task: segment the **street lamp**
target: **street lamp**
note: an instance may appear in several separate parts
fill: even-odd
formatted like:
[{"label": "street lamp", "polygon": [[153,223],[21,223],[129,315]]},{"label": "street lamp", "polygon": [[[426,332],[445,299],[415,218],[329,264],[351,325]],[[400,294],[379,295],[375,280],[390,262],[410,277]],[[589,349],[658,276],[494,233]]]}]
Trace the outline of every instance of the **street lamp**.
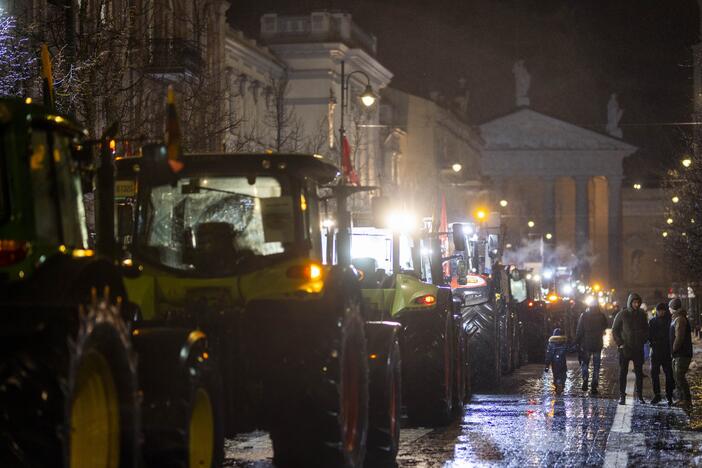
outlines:
[{"label": "street lamp", "polygon": [[692,159],[688,156],[687,156],[683,159],[682,159],[681,163],[685,168],[689,168],[690,167],[692,163]]},{"label": "street lamp", "polygon": [[640,183],[635,183],[634,185],[633,183],[633,188],[636,190],[641,190],[642,186]]},{"label": "street lamp", "polygon": [[452,170],[456,173],[460,172],[462,169],[462,165],[459,163],[454,163],[452,166]]},{"label": "street lamp", "polygon": [[673,203],[678,203],[680,200],[678,196],[673,196],[672,199],[671,199]]},{"label": "street lamp", "polygon": [[503,208],[508,206],[508,201],[504,199],[502,201],[501,199],[499,203],[502,208],[503,206]]},{"label": "street lamp", "polygon": [[[350,237],[351,217],[347,207],[347,196],[359,190],[344,183],[336,188],[337,198],[337,209],[338,213],[337,218],[338,227],[337,232],[337,253],[338,264],[345,266],[350,264]],[[355,74],[359,74],[366,78],[366,86],[364,91],[360,97],[364,106],[369,107],[375,103],[376,97],[372,90],[370,77],[364,72],[359,70],[354,71],[347,76],[345,73],[345,61],[342,60],[340,66],[341,70],[341,91],[340,126],[339,130],[341,155],[341,161],[343,166],[343,151],[345,135],[346,131],[344,125],[344,121],[348,100],[349,84],[351,76]]]},{"label": "street lamp", "polygon": [[345,72],[345,61],[341,60],[341,83],[342,87],[341,92],[341,106],[340,127],[339,131],[341,140],[340,142],[343,146],[343,141],[345,134],[344,119],[348,103],[348,99],[350,78],[355,74],[360,74],[366,79],[366,86],[364,91],[360,96],[362,104],[367,107],[371,107],[376,101],[376,96],[371,87],[371,81],[368,75],[364,72],[360,70],[356,70],[346,75]]},{"label": "street lamp", "polygon": [[668,225],[672,225],[674,221],[673,218],[669,217],[670,218],[667,218],[666,222]]},{"label": "street lamp", "polygon": [[527,224],[529,228],[533,228],[535,226],[535,222],[531,220],[529,220]]},{"label": "street lamp", "polygon": [[553,237],[554,236],[550,233],[547,233],[545,236],[547,240],[551,240]]}]

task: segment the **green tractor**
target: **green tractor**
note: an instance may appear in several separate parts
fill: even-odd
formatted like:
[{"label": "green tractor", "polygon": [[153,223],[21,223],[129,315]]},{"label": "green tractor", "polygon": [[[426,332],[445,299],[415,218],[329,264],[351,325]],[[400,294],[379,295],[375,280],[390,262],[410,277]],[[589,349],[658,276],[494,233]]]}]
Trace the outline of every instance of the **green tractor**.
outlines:
[{"label": "green tractor", "polygon": [[2,357],[0,361],[0,434],[0,466],[137,467],[140,450],[140,416],[135,357],[128,328],[122,315],[126,312],[126,296],[119,269],[88,248],[81,189],[80,165],[91,162],[82,142],[84,133],[68,119],[20,99],[0,99],[0,319],[2,323]]},{"label": "green tractor", "polygon": [[[400,323],[402,327],[401,352],[403,361],[403,399],[410,421],[418,425],[431,426],[447,425],[470,398],[470,380],[467,338],[462,317],[448,286],[444,285],[444,276],[438,235],[418,232],[402,234],[385,229],[367,228],[355,228],[352,241],[362,247],[354,247],[354,251],[363,251],[372,256],[354,258],[351,263],[364,274],[361,283],[364,305],[376,320],[392,320]],[[383,269],[378,265],[384,262]]]},{"label": "green tractor", "polygon": [[[204,383],[216,378],[209,370],[207,339],[202,332],[178,326],[143,328],[137,307],[128,300],[122,274],[134,273],[131,268],[114,265],[113,205],[109,163],[98,167],[98,252],[89,249],[82,187],[87,175],[94,176],[94,157],[81,129],[68,119],[23,100],[1,99],[0,104],[0,316],[3,340],[0,368],[0,403],[1,419],[0,466],[126,467],[149,466],[217,466],[223,457],[223,443],[217,441],[217,398]],[[161,428],[141,425],[155,412],[160,412]],[[109,159],[107,139],[102,138],[102,162]]]},{"label": "green tractor", "polygon": [[126,296],[119,269],[89,249],[83,209],[80,166],[91,163],[81,129],[66,118],[19,99],[1,99],[0,104],[0,293],[0,316],[3,339],[0,367],[0,401],[2,444],[0,450],[0,466],[63,466],[130,467],[138,464],[140,450],[140,425],[136,359],[122,314],[126,312]]},{"label": "green tractor", "polygon": [[185,154],[174,161],[165,145],[144,146],[141,156],[117,158],[116,202],[118,213],[118,239],[135,274],[125,282],[131,299],[139,305],[145,323],[157,327],[184,326],[201,330],[209,339],[211,363],[217,363],[224,435],[228,436],[258,428],[270,431],[277,466],[361,466],[365,459],[393,462],[399,444],[400,384],[399,325],[363,319],[358,277],[352,267],[322,265],[318,188],[336,179],[339,170],[318,155],[282,154]]}]

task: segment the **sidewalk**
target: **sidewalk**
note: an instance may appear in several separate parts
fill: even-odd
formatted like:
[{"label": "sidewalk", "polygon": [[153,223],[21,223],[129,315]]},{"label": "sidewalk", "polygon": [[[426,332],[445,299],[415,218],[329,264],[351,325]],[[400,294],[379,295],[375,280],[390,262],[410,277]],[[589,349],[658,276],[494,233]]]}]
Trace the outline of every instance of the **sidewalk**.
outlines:
[{"label": "sidewalk", "polygon": [[[652,405],[641,405],[634,403],[631,395],[633,388],[633,372],[628,373],[631,381],[627,387],[627,406],[620,406],[611,429],[607,444],[607,454],[604,467],[625,466],[699,466],[702,462],[702,405],[702,340],[694,339],[694,357],[688,377],[693,394],[693,410],[689,415],[680,408],[669,408],[666,404]],[[650,375],[650,362],[645,362],[644,371],[649,378],[644,379],[644,398],[649,402],[652,395]],[[664,376],[660,375],[662,387],[664,384]]]}]

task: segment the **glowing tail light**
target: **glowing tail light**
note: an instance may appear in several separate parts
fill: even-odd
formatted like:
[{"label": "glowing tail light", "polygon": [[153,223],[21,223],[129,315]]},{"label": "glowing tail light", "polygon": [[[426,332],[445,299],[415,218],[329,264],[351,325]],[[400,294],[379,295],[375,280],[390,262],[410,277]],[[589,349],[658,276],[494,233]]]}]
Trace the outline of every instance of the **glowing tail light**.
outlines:
[{"label": "glowing tail light", "polygon": [[434,295],[428,294],[424,295],[417,298],[412,301],[416,304],[425,305],[434,305],[436,302],[436,298]]},{"label": "glowing tail light", "polygon": [[312,263],[305,265],[297,265],[290,267],[287,271],[287,276],[291,278],[309,280],[320,280],[322,276],[322,267],[317,264]]},{"label": "glowing tail light", "polygon": [[29,251],[29,245],[26,241],[6,240],[0,240],[0,267],[3,267],[13,265],[23,260],[27,255]]}]

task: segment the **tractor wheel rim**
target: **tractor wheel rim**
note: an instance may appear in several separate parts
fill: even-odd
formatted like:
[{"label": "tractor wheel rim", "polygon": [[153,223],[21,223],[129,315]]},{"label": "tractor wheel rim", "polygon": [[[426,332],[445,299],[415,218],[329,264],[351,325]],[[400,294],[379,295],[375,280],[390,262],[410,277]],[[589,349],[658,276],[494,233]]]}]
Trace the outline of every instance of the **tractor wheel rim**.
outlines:
[{"label": "tractor wheel rim", "polygon": [[351,346],[347,346],[344,353],[342,401],[343,427],[344,432],[343,439],[344,447],[347,453],[353,453],[358,445],[358,439],[359,433],[358,428],[360,408],[359,407],[360,394],[359,381],[360,375],[358,359],[355,359],[355,354],[350,350]]},{"label": "tractor wheel rim", "polygon": [[70,431],[69,440],[71,468],[86,468],[90,467],[107,468],[116,468],[119,464],[120,429],[118,393],[110,367],[104,356],[96,351],[91,351],[85,355],[79,366],[76,378],[76,383],[70,410]]},{"label": "tractor wheel rim", "polygon": [[211,400],[208,392],[202,388],[198,388],[195,393],[194,403],[191,416],[189,428],[189,468],[209,468],[212,466],[214,447],[214,420]]}]

